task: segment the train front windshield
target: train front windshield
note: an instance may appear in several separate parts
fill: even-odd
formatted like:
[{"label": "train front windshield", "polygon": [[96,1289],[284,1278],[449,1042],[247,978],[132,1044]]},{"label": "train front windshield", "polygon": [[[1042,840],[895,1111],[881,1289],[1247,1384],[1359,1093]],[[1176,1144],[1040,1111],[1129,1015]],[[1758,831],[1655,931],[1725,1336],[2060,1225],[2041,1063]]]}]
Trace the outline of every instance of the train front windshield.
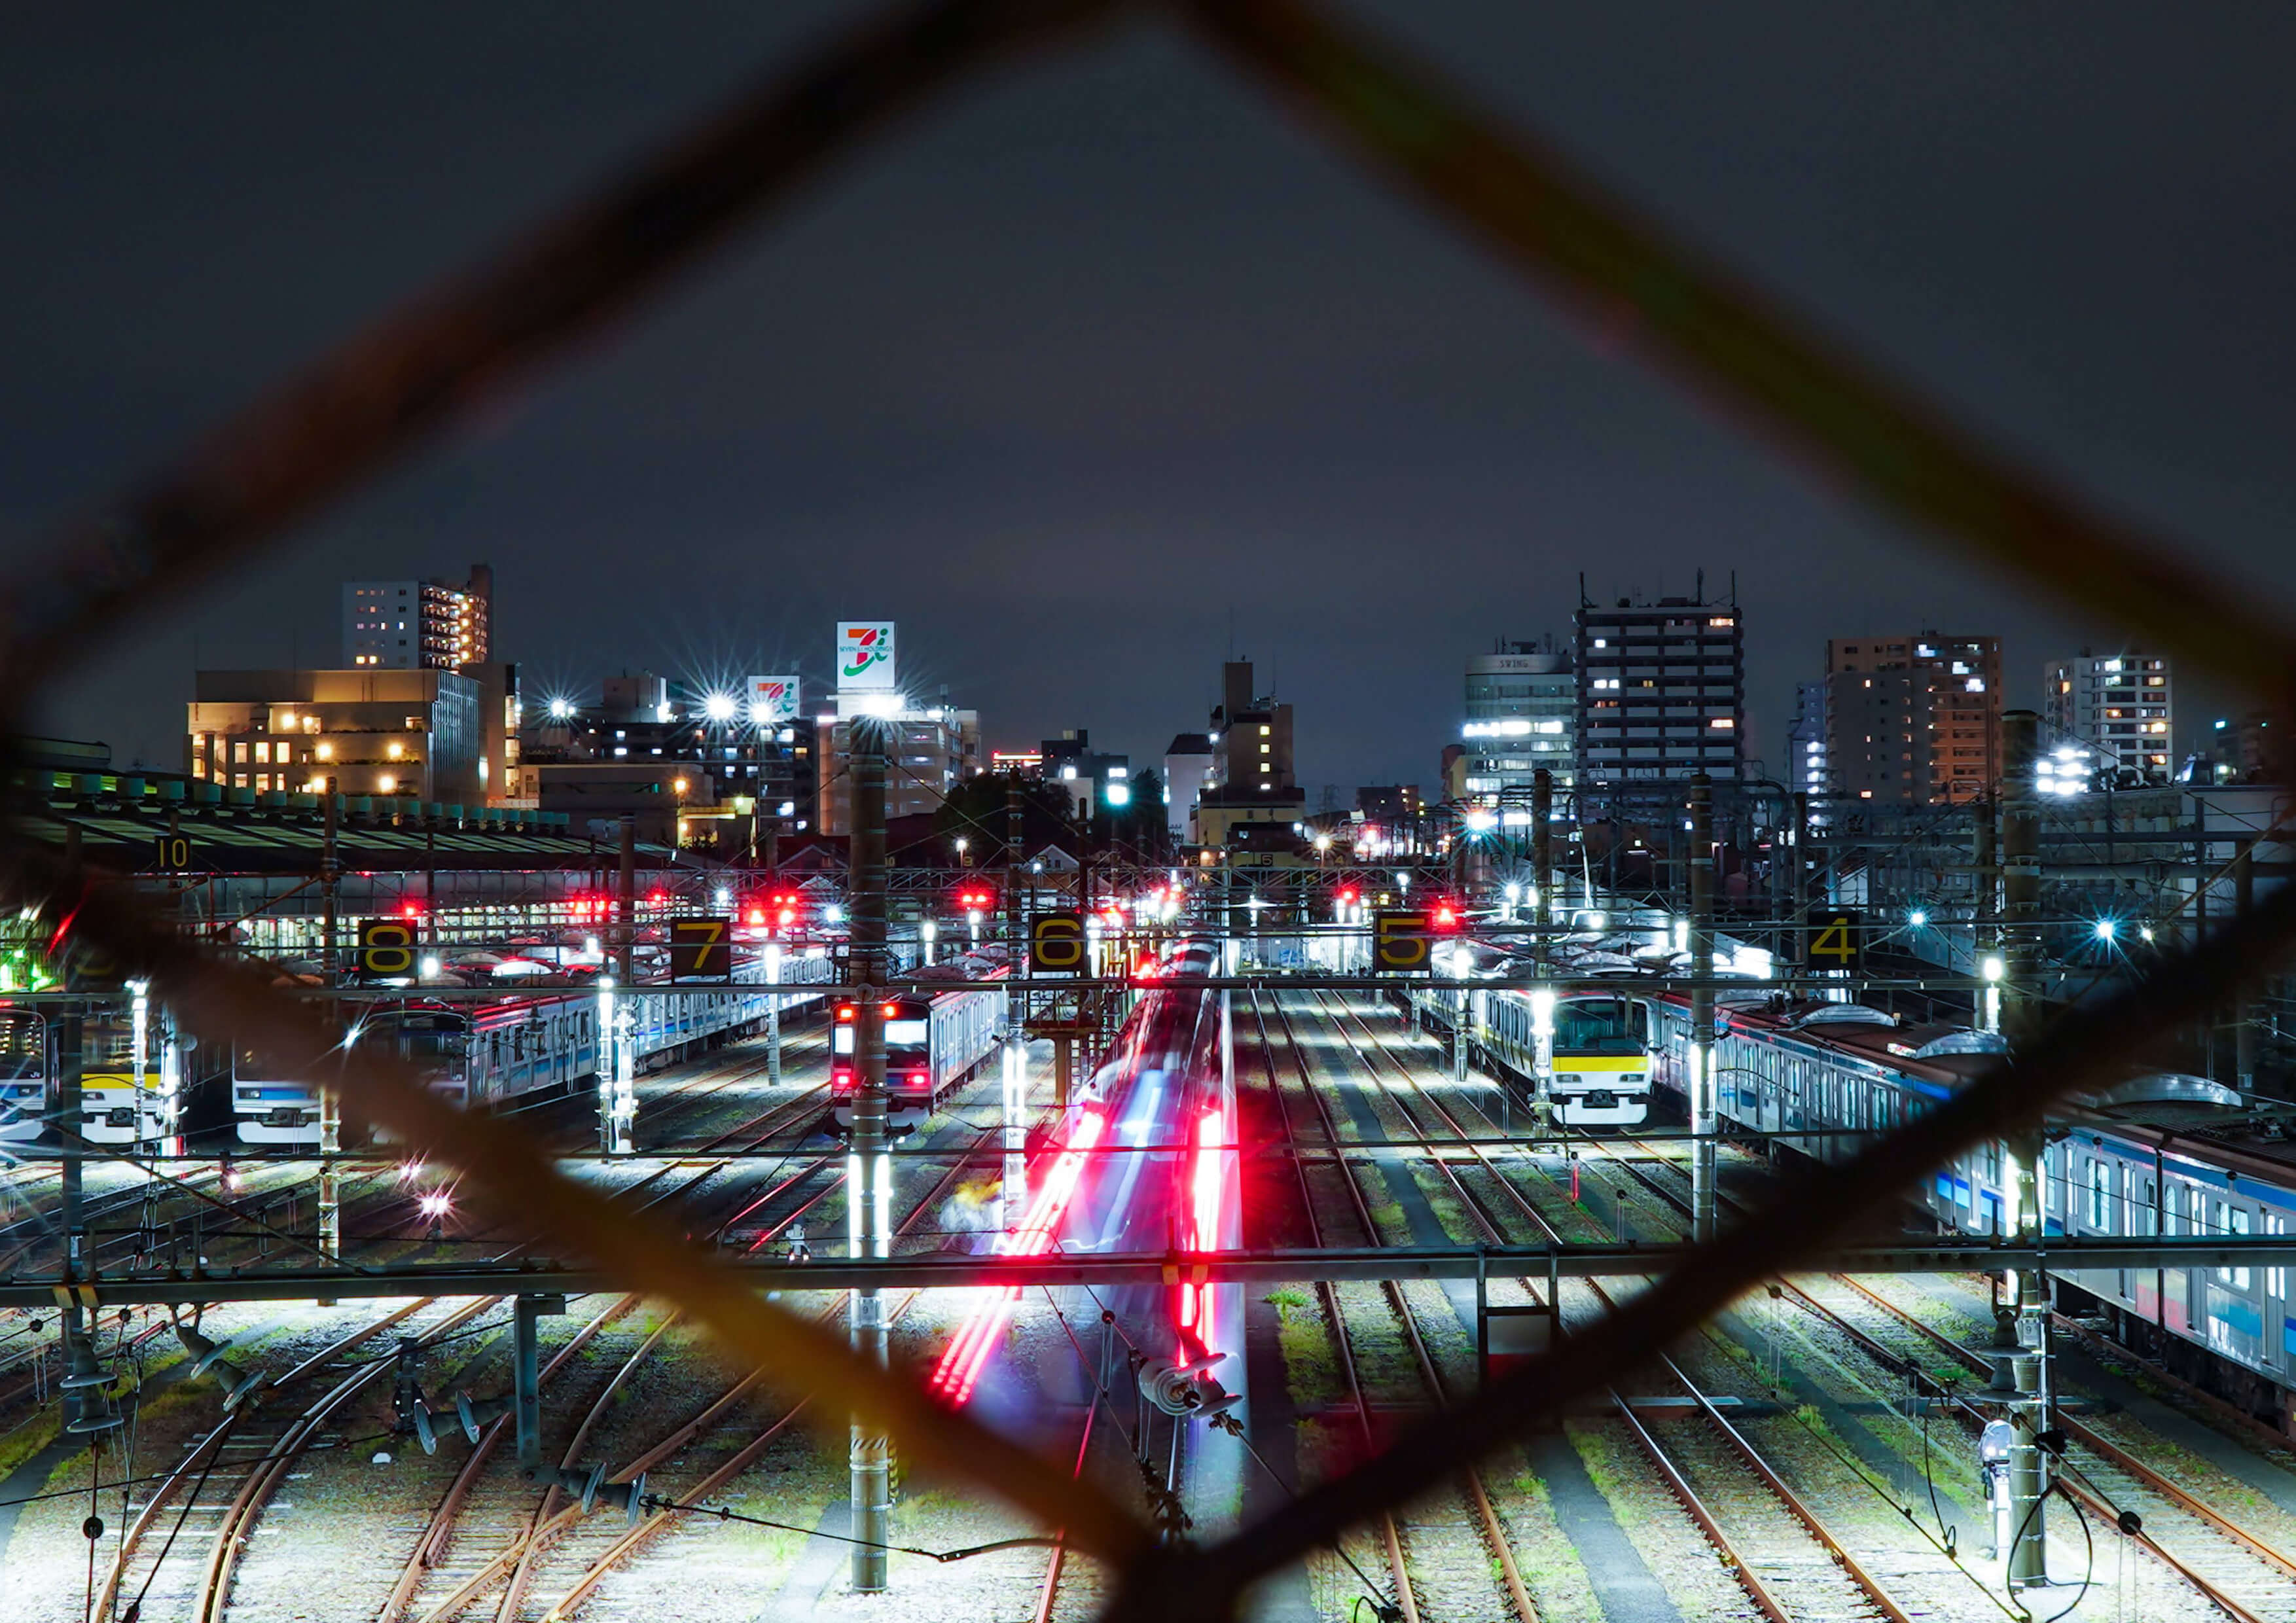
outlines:
[{"label": "train front windshield", "polygon": [[1554,1014],[1555,1029],[1554,1049],[1556,1055],[1630,1055],[1643,1053],[1646,1048],[1644,1005],[1635,1000],[1621,998],[1578,998],[1559,1001]]},{"label": "train front windshield", "polygon": [[929,1092],[931,1086],[931,1058],[930,1049],[930,1022],[922,1009],[904,1006],[884,1021],[883,1029],[887,1088],[897,1091]]},{"label": "train front windshield", "polygon": [[45,1023],[37,1014],[18,1012],[0,1015],[0,1082],[41,1079],[45,1077]]}]

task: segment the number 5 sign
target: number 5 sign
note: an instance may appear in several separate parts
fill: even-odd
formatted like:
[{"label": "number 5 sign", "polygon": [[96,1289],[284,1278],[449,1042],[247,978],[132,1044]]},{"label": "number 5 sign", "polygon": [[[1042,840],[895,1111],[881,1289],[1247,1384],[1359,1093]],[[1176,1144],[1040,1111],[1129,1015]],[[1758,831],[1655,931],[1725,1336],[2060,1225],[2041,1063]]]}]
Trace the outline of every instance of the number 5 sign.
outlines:
[{"label": "number 5 sign", "polygon": [[1806,958],[1810,967],[1850,971],[1861,967],[1866,943],[1862,914],[1854,910],[1813,909],[1807,921],[1809,935]]}]

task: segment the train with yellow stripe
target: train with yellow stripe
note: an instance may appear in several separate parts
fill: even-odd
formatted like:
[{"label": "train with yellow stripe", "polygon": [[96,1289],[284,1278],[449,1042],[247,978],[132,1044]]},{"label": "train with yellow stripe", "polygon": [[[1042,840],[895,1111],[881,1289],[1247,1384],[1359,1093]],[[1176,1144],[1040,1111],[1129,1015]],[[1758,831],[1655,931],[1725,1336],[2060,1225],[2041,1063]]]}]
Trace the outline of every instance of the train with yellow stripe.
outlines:
[{"label": "train with yellow stripe", "polygon": [[[1653,1068],[1652,1013],[1647,999],[1623,988],[1562,991],[1475,988],[1465,993],[1470,1064],[1526,1093],[1535,1086],[1541,1041],[1552,1043],[1549,1093],[1556,1121],[1583,1128],[1620,1128],[1641,1125],[1648,1119]],[[1414,988],[1414,1014],[1422,1027],[1451,1041],[1462,995],[1454,989]]]}]

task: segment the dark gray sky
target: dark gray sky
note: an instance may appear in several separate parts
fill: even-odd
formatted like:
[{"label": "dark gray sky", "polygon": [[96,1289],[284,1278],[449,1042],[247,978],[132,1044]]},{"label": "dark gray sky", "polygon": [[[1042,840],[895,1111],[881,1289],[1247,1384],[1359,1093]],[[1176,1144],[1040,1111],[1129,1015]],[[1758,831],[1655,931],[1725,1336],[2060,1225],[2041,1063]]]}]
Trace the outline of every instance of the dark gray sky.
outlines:
[{"label": "dark gray sky", "polygon": [[[1456,722],[1462,660],[1494,638],[1565,631],[1581,569],[1597,596],[1737,577],[1748,626],[1754,749],[1775,760],[1793,679],[1820,673],[1825,636],[1927,624],[2006,636],[2013,701],[2034,701],[2041,660],[2074,642],[2118,643],[1846,504],[1625,357],[1606,352],[1489,262],[1355,170],[1187,41],[1145,25],[983,83],[858,160],[606,341],[159,624],[124,625],[53,708],[49,725],[172,766],[194,664],[337,660],[337,580],[496,566],[499,646],[537,691],[586,690],[607,669],[824,675],[834,617],[897,617],[909,684],[977,704],[999,746],[1076,725],[1138,753],[1201,721],[1230,634],[1296,705],[1305,783],[1427,782]],[[2260,592],[2295,594],[2296,10],[2284,5],[1358,4],[1565,145],[1588,168],[2047,466],[2245,571]],[[20,562],[44,533],[386,302],[539,216],[847,11],[824,4],[398,4],[383,6],[18,8],[0,53],[0,543]],[[2186,691],[2178,731],[2197,733],[2222,696]]]}]

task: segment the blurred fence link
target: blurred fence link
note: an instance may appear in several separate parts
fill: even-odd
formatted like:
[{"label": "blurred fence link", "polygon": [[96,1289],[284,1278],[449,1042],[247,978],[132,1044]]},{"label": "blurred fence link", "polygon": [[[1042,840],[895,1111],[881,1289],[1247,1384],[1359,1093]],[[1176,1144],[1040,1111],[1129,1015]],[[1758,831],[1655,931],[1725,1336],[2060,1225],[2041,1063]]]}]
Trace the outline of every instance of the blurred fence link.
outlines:
[{"label": "blurred fence link", "polygon": [[[213,572],[248,557],[640,302],[863,140],[1000,62],[1088,33],[1120,13],[1168,12],[1553,296],[1850,493],[2062,600],[2144,634],[2164,650],[2296,717],[2296,638],[2278,612],[2019,462],[1873,364],[1857,359],[1630,209],[1388,41],[1305,0],[1172,0],[1163,7],[1096,0],[940,0],[896,7],[852,27],[502,254],[417,296],[253,404],[176,461],[57,537],[4,594],[0,721],[18,734],[41,687],[117,638],[121,619],[165,611]],[[454,1111],[390,1058],[354,1050],[342,1072],[353,1104],[423,1156],[459,1170],[467,1193],[545,1227],[553,1242],[690,1315],[756,1368],[882,1422],[915,1463],[977,1481],[1120,1569],[1112,1619],[1223,1616],[1245,1586],[1524,1433],[1764,1279],[1813,1257],[1835,1231],[1878,1217],[1933,1167],[2009,1128],[2178,1022],[2200,1016],[2285,950],[2296,928],[2294,886],[2165,964],[2143,990],[2059,1021],[2013,1063],[1840,1167],[1810,1170],[1620,1312],[1454,1409],[1405,1430],[1375,1463],[1316,1486],[1267,1520],[1201,1550],[1162,1548],[1107,1494],[851,1357],[842,1340],[770,1307],[676,1234],[570,1180],[509,1123]],[[77,930],[187,1012],[257,1038],[291,1065],[340,1061],[325,1025],[292,998],[184,939],[113,876],[41,849],[12,821],[0,865],[11,897],[78,910]]]}]

